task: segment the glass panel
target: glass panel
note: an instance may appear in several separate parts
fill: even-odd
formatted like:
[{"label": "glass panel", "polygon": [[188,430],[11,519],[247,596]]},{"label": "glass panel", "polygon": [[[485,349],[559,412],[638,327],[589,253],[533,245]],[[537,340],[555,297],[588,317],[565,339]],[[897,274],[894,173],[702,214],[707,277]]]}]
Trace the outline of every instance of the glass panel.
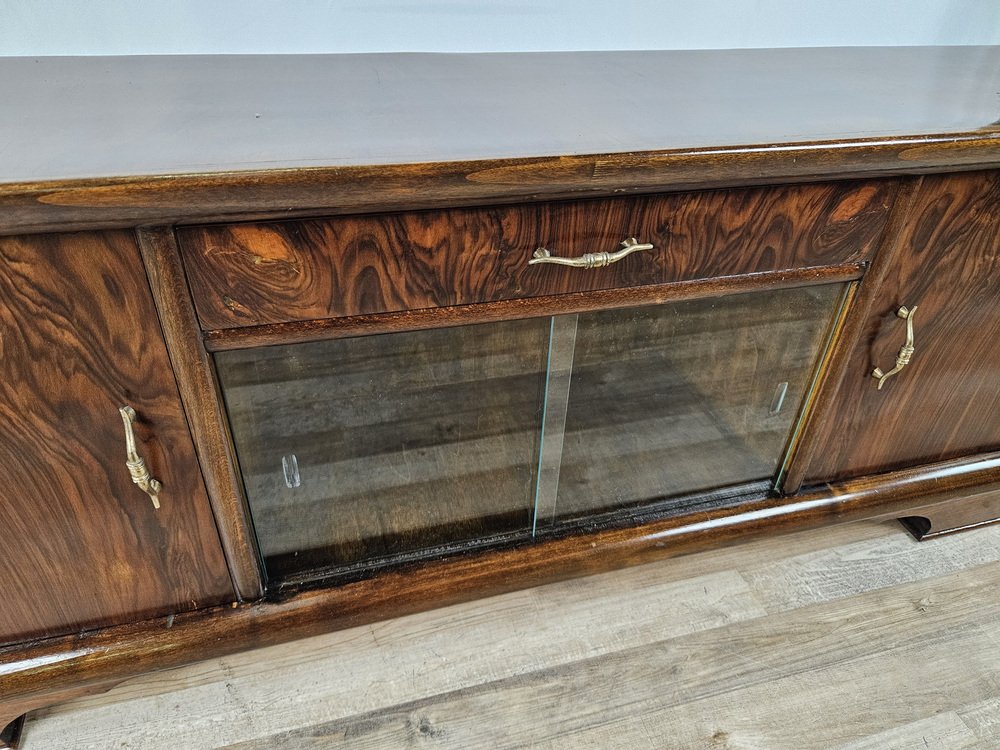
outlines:
[{"label": "glass panel", "polygon": [[554,316],[551,321],[546,385],[537,483],[536,484],[533,535],[541,518],[543,523],[551,519],[555,511],[562,457],[564,435],[573,363],[578,315]]},{"label": "glass panel", "polygon": [[404,556],[435,546],[531,529],[550,325],[550,319],[545,318],[218,353],[216,359],[250,507],[268,574],[275,577],[319,567],[351,565]]},{"label": "glass panel", "polygon": [[557,497],[548,517],[538,519],[538,524],[666,498],[774,477],[845,287],[840,284],[737,295],[656,306],[581,314],[573,330],[572,376],[565,418],[565,435],[560,435],[562,454]]},{"label": "glass panel", "polygon": [[256,531],[269,575],[276,578],[328,568],[365,567],[533,533],[552,524],[669,498],[775,478],[843,297],[845,285],[829,285],[580,314],[218,353],[216,360]]}]

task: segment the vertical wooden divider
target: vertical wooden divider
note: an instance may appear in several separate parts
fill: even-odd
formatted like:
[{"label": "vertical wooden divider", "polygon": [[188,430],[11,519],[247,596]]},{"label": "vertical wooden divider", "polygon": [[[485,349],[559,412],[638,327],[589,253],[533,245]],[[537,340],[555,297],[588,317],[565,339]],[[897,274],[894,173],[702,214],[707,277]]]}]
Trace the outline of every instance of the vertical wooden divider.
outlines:
[{"label": "vertical wooden divider", "polygon": [[253,530],[236,467],[235,454],[212,362],[204,346],[173,230],[168,227],[136,229],[137,239],[152,291],[175,376],[201,465],[226,557],[237,593],[242,600],[259,598],[263,593],[263,580]]},{"label": "vertical wooden divider", "polygon": [[901,183],[883,233],[882,240],[875,254],[870,267],[863,277],[851,301],[842,325],[834,334],[830,347],[831,355],[825,363],[814,391],[812,403],[805,406],[807,410],[800,438],[788,465],[782,486],[782,494],[789,495],[798,492],[808,471],[810,462],[817,447],[816,432],[809,427],[835,417],[832,411],[848,365],[869,314],[887,275],[894,266],[896,257],[900,253],[902,229],[924,178],[920,177]]}]

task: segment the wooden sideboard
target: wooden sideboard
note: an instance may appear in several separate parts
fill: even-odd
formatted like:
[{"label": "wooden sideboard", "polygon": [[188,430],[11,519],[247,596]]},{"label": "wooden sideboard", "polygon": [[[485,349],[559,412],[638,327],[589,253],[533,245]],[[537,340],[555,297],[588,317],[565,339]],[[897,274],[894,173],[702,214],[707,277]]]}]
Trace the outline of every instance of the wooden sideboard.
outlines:
[{"label": "wooden sideboard", "polygon": [[1000,137],[995,93],[1000,87],[1000,47],[683,52],[0,60],[0,96],[14,115],[0,122],[0,469],[0,726],[36,708],[109,687],[137,674],[478,597],[777,533],[866,518],[899,518],[918,539],[1000,520]]}]

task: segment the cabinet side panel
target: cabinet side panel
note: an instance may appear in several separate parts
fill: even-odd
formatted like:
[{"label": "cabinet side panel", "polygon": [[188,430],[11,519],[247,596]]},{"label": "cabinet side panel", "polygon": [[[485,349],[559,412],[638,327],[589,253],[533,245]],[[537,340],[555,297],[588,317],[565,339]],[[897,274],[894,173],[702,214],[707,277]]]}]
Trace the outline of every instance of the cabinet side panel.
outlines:
[{"label": "cabinet side panel", "polygon": [[[817,450],[807,473],[808,481],[827,481],[886,471],[909,464],[932,462],[995,450],[1000,444],[1000,249],[1000,171],[925,178],[902,232],[900,251],[881,286],[846,369],[846,375],[829,416],[817,429]],[[916,307],[913,360],[879,389],[872,373],[875,367],[890,371],[905,340],[906,324],[896,314],[901,306]]]},{"label": "cabinet side panel", "polygon": [[[143,269],[131,232],[111,232],[0,238],[0,359],[5,377],[0,378],[0,570],[0,643],[36,638],[216,604],[234,595]],[[152,475],[162,482],[158,511],[144,492],[133,484],[127,467],[124,426],[118,408],[126,404],[135,408],[137,448]]]}]

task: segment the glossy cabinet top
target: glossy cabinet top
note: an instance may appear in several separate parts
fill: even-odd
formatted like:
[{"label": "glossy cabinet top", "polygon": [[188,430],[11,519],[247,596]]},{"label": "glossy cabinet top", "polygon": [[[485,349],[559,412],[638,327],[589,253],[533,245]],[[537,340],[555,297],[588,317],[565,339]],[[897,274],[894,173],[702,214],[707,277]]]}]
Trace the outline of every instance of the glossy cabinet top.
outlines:
[{"label": "glossy cabinet top", "polygon": [[693,51],[474,54],[390,54],[278,56],[166,56],[91,58],[0,58],[0,184],[127,176],[418,163],[660,151],[836,141],[855,143],[902,136],[1000,132],[1000,47],[914,47]]}]

